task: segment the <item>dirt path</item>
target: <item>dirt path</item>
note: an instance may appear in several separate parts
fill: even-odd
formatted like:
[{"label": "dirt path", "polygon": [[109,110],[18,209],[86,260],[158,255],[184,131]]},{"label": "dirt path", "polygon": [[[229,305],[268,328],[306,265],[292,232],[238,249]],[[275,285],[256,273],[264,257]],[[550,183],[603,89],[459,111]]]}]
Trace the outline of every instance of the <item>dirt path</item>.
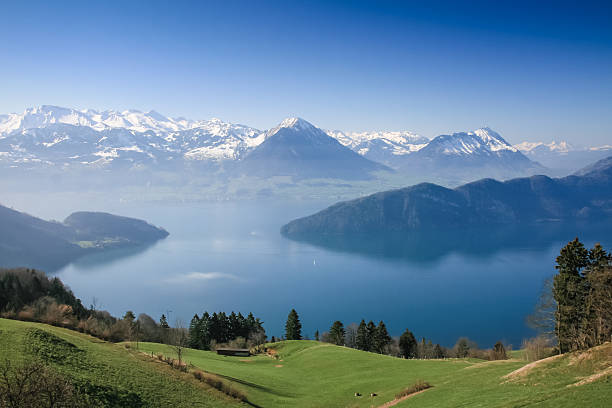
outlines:
[{"label": "dirt path", "polygon": [[430,388],[425,389],[408,395],[398,399],[395,399],[377,407],[378,408],[388,408],[396,405],[403,401],[412,397],[418,394],[419,394],[423,393],[434,387],[430,387]]}]

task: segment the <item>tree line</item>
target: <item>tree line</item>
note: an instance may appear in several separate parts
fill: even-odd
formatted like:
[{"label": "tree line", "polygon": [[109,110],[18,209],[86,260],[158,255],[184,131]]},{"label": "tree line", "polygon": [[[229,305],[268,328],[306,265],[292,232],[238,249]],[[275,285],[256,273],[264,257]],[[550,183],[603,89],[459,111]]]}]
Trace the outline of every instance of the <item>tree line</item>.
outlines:
[{"label": "tree line", "polygon": [[[383,321],[376,325],[372,320],[367,323],[362,319],[359,325],[352,323],[345,327],[341,321],[334,321],[329,330],[320,334],[317,329],[314,336],[315,340],[365,351],[405,358],[436,359],[455,357],[461,358],[470,357],[492,360],[504,359],[508,358],[506,347],[502,342],[498,342],[490,349],[486,350],[480,349],[476,343],[464,337],[459,339],[453,348],[449,349],[424,338],[418,341],[414,334],[408,329],[398,338],[391,337]],[[293,308],[288,316],[285,327],[285,339],[290,340],[299,340],[303,339],[301,331],[302,325],[297,312]],[[272,337],[273,343],[276,338]]]},{"label": "tree line", "polygon": [[[213,313],[211,316],[208,312],[204,312],[200,318],[196,313],[189,324],[189,346],[196,349],[209,350],[216,345],[234,341],[237,346],[254,345],[260,344],[264,342],[266,338],[263,326],[263,322],[250,313],[245,318],[240,312],[236,314],[233,310],[228,316],[225,312]],[[162,321],[166,318],[162,314]]]}]

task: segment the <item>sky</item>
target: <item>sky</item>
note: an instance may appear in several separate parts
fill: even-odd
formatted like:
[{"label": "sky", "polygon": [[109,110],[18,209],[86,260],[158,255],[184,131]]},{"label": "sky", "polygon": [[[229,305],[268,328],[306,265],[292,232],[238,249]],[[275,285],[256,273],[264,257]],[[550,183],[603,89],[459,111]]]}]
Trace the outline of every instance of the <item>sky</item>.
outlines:
[{"label": "sky", "polygon": [[299,116],[322,128],[350,131],[385,130],[410,130],[428,137],[487,126],[499,131],[509,142],[565,140],[580,145],[612,144],[612,2],[491,2],[289,1],[165,1],[107,1],[99,2],[1,2],[0,113],[21,112],[26,108],[46,104],[78,108],[155,110],[169,116],[197,119],[218,118],[263,129],[271,128],[287,116]]}]

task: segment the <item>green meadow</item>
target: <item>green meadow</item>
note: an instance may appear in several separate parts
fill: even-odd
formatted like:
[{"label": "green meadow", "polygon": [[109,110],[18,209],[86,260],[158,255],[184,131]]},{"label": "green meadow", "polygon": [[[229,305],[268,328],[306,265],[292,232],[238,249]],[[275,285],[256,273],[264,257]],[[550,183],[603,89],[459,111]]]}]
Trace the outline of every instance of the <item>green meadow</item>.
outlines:
[{"label": "green meadow", "polygon": [[396,407],[510,407],[527,406],[550,407],[606,407],[612,399],[612,344],[608,343],[585,352],[578,352],[539,361],[531,365],[516,358],[503,361],[487,361],[474,359],[406,360],[313,341],[290,341],[268,344],[269,353],[250,357],[224,357],[213,352],[186,349],[184,354],[190,373],[183,373],[158,360],[157,354],[175,358],[173,349],[166,345],[154,343],[131,343],[113,344],[74,331],[42,324],[0,319],[0,355],[16,362],[38,358],[79,384],[86,384],[90,389],[123,406],[164,407],[215,407],[248,406],[195,379],[192,372],[198,370],[215,374],[232,387],[246,395],[251,406],[269,407],[379,407],[394,400],[397,393],[420,380],[430,383],[432,388],[398,402]]},{"label": "green meadow", "polygon": [[[503,377],[528,363],[515,359],[500,361],[488,361],[472,359],[425,360],[406,360],[313,341],[282,341],[268,346],[274,356],[260,355],[247,358],[220,356],[213,352],[187,349],[184,358],[186,362],[204,371],[216,374],[230,381],[248,396],[249,402],[264,407],[364,407],[379,406],[393,400],[398,392],[420,380],[429,382],[434,387],[397,403],[397,407],[510,407],[534,405],[556,407],[605,407],[612,399],[612,347],[610,343],[585,353],[585,357],[574,363],[572,354],[538,364],[524,376]],[[173,356],[172,350],[168,346],[152,343],[141,343],[138,348],[145,352]],[[607,374],[577,387],[569,385],[606,370]]]},{"label": "green meadow", "polygon": [[230,407],[240,405],[221,393],[195,380],[191,375],[180,372],[145,356],[140,353],[135,353],[121,345],[106,342],[90,336],[73,331],[44,324],[0,319],[0,360],[10,359],[15,364],[28,360],[39,359],[75,382],[84,386],[91,392],[106,400],[109,406],[176,407]]}]

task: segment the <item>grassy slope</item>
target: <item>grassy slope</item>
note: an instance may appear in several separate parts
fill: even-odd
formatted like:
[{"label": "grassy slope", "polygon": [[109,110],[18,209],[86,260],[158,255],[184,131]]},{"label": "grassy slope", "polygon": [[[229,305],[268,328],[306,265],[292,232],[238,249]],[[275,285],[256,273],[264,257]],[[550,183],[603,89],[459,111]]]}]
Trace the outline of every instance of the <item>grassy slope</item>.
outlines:
[{"label": "grassy slope", "polygon": [[[250,401],[264,407],[282,406],[303,407],[317,407],[376,406],[393,399],[398,391],[420,379],[430,382],[434,388],[400,403],[397,407],[508,407],[532,405],[556,407],[573,407],[577,406],[602,407],[612,399],[612,389],[610,375],[590,384],[569,388],[565,386],[602,369],[589,364],[567,366],[571,355],[534,369],[529,376],[506,382],[503,376],[526,364],[520,361],[484,362],[480,360],[450,360],[442,361],[404,360],[311,341],[287,341],[273,346],[278,351],[279,359],[263,356],[244,358],[218,356],[211,352],[187,350],[184,359],[206,371],[219,374],[235,381],[238,387],[247,393]],[[172,351],[165,345],[145,343],[140,345],[142,350],[172,355]],[[612,365],[612,344],[607,344],[605,353],[597,357],[597,361]],[[355,398],[354,392],[360,392],[365,397]],[[368,396],[371,392],[379,394],[373,399]]]},{"label": "grassy slope", "polygon": [[0,319],[0,359],[8,358],[15,362],[40,356],[58,370],[78,381],[86,382],[95,385],[137,394],[149,407],[227,407],[240,405],[197,381],[190,375],[181,373],[163,364],[154,361],[142,355],[131,352],[122,346],[105,342],[87,335],[72,331],[42,324]]}]

